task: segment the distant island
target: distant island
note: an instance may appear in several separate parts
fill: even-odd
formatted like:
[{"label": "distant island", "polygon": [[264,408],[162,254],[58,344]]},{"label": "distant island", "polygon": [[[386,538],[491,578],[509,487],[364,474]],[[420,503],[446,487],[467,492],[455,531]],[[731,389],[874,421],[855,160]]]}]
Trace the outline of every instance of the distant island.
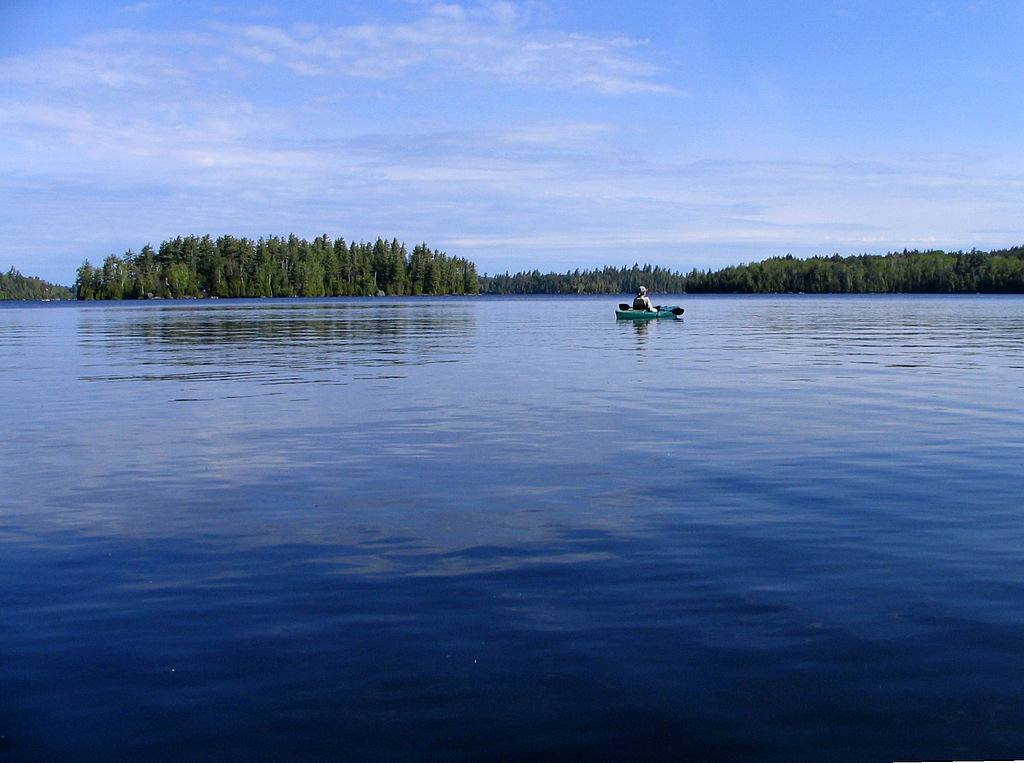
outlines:
[{"label": "distant island", "polygon": [[633,294],[642,283],[653,293],[831,294],[887,293],[1024,293],[1024,245],[1002,250],[958,252],[904,250],[887,254],[798,258],[789,255],[713,270],[692,270],[686,274],[651,265],[542,273],[538,270],[513,274],[479,275],[475,263],[420,244],[409,251],[404,243],[379,238],[373,243],[350,243],[324,235],[311,241],[294,237],[249,238],[184,236],[163,242],[156,250],[147,244],[140,251],[108,256],[100,267],[84,262],[71,289],[23,276],[15,268],[0,276],[0,300],[80,299],[89,300],[164,298],[500,294]]},{"label": "distant island", "polygon": [[41,301],[74,299],[74,296],[69,288],[49,283],[39,278],[23,276],[16,268],[12,267],[6,274],[0,272],[0,300],[30,300]]},{"label": "distant island", "polygon": [[78,270],[74,291],[79,300],[224,297],[300,297],[402,295],[474,294],[480,291],[475,265],[464,258],[450,257],[421,243],[410,252],[395,239],[388,241],[379,238],[373,243],[350,243],[324,235],[309,241],[294,236],[253,239],[222,236],[214,240],[209,235],[180,237],[163,242],[155,251],[148,243],[137,254],[130,250],[123,256],[109,255],[98,268],[86,261]]}]

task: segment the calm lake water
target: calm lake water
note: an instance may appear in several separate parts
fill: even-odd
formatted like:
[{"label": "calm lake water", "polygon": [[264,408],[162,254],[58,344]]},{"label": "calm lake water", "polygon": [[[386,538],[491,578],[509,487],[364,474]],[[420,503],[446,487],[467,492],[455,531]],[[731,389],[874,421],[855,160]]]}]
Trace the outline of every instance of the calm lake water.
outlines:
[{"label": "calm lake water", "polygon": [[1007,759],[1024,755],[1024,297],[677,297],[686,320],[638,324],[614,321],[615,297],[216,301],[0,306],[0,606],[0,759],[22,760],[485,760],[489,759],[898,760]]}]

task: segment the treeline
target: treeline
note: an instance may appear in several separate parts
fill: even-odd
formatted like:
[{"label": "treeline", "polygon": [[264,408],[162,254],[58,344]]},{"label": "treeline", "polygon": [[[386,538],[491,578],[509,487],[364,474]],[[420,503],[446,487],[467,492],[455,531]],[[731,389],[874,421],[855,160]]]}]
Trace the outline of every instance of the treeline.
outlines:
[{"label": "treeline", "polygon": [[600,270],[574,270],[563,274],[553,273],[543,274],[538,270],[510,275],[481,276],[480,281],[482,290],[487,293],[500,294],[602,294],[635,293],[642,284],[655,293],[681,293],[685,291],[686,278],[681,274],[647,264],[642,267],[635,263],[631,268],[620,268],[606,267]]},{"label": "treeline", "polygon": [[691,271],[686,278],[686,291],[690,293],[1024,293],[1024,246],[989,252],[906,251],[884,255],[834,256],[826,258],[797,259],[790,255],[713,271]]},{"label": "treeline", "polygon": [[[686,275],[651,265],[544,273],[538,270],[490,276],[477,274],[475,263],[418,245],[410,252],[396,240],[350,244],[324,235],[310,242],[292,235],[286,238],[180,237],[162,243],[157,251],[147,244],[138,254],[111,255],[97,268],[87,261],[79,268],[73,294],[80,299],[120,299],[202,297],[257,297],[473,294],[634,294],[641,284],[656,293],[1024,293],[1024,246],[986,252],[903,251],[881,255],[834,256],[797,259],[791,255],[715,270],[694,270]],[[22,276],[13,267],[7,275],[0,274],[0,299],[57,299],[71,296],[65,288]]]},{"label": "treeline", "polygon": [[643,284],[653,293],[1024,293],[1024,246],[989,252],[904,251],[885,255],[832,256],[801,259],[789,255],[712,271],[693,270],[686,275],[650,265],[589,270],[542,274],[539,270],[492,276],[483,275],[479,280],[483,292],[499,294],[596,294],[633,293]]},{"label": "treeline", "polygon": [[180,237],[163,242],[156,251],[148,244],[137,253],[130,250],[122,256],[110,254],[99,267],[87,261],[78,269],[74,290],[78,300],[211,297],[293,297],[400,295],[474,294],[481,290],[474,263],[430,249],[424,244],[416,245],[410,253],[402,242],[378,239],[373,243],[347,243],[341,238],[334,240],[325,235],[309,241],[294,236],[253,239],[222,236],[214,240],[209,235]]},{"label": "treeline", "polygon": [[0,272],[0,300],[63,300],[72,299],[72,292],[66,287],[53,284],[38,278],[24,276],[13,267],[5,274]]}]

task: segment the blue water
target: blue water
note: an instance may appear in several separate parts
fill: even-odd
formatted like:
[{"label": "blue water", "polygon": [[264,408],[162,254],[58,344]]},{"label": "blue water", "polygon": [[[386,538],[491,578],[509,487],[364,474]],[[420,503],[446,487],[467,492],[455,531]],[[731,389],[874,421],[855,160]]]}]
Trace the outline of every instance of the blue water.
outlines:
[{"label": "blue water", "polygon": [[1024,302],[1020,297],[677,297],[686,319],[638,324],[614,321],[616,297],[224,301],[0,306],[0,759],[21,760],[485,760],[489,759],[898,760],[1004,759],[1024,756]]}]

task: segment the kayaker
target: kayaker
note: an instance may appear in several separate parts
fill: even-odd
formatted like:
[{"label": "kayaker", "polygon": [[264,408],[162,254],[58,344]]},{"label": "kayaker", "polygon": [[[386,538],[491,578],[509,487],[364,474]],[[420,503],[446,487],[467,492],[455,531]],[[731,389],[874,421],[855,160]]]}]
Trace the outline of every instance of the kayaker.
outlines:
[{"label": "kayaker", "polygon": [[641,285],[633,302],[633,310],[644,310],[650,312],[656,312],[648,296],[646,287]]}]

